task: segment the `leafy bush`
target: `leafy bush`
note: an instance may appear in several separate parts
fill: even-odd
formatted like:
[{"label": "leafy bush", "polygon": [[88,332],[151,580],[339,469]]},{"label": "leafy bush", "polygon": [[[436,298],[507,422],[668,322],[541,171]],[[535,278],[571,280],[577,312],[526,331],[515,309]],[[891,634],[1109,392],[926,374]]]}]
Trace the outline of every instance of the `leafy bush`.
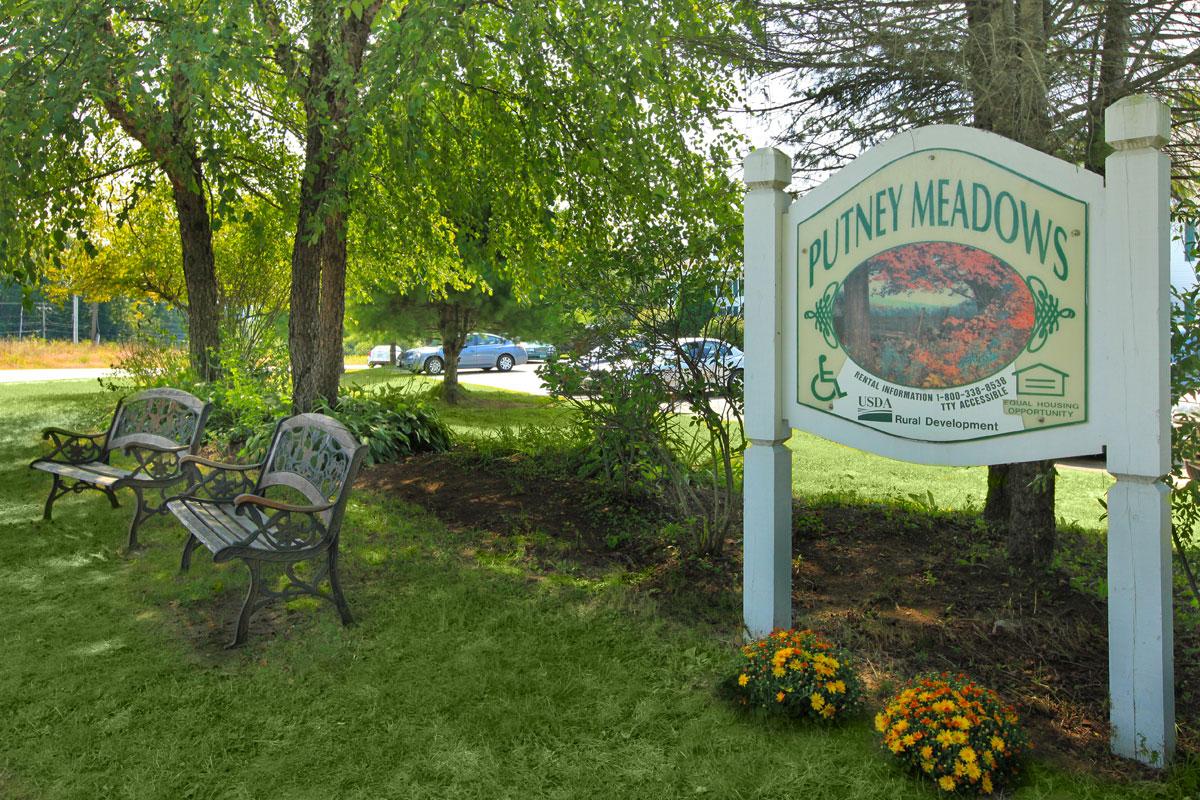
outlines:
[{"label": "leafy bush", "polygon": [[336,408],[322,404],[319,410],[337,419],[349,429],[360,442],[369,445],[367,463],[382,463],[395,461],[404,456],[420,452],[441,452],[449,449],[451,442],[450,430],[442,421],[434,409],[418,394],[401,387],[389,385],[373,390],[355,385],[343,386]]},{"label": "leafy bush", "polygon": [[[279,342],[261,341],[247,349],[247,342],[226,338],[219,356],[220,378],[210,382],[199,381],[188,366],[186,353],[149,337],[131,346],[118,366],[118,378],[105,382],[108,388],[126,393],[132,384],[134,390],[169,386],[187,391],[214,404],[206,427],[206,441],[225,456],[249,462],[264,457],[277,421],[291,415],[291,388],[287,351]],[[448,450],[451,433],[431,406],[414,392],[388,385],[372,391],[357,385],[344,386],[336,407],[322,406],[317,409],[341,421],[359,441],[368,445],[368,463],[388,462],[416,452]]]},{"label": "leafy bush", "polygon": [[1018,772],[1020,758],[1029,748],[1028,739],[1013,708],[1004,705],[994,691],[977,685],[964,676],[944,674],[917,677],[888,701],[884,709],[875,716],[875,727],[885,747],[916,775],[930,778],[944,792],[962,791],[990,794],[1007,784]]},{"label": "leafy bush", "polygon": [[[1193,603],[1200,605],[1200,588],[1190,555],[1200,543],[1197,538],[1200,527],[1200,484],[1196,479],[1200,473],[1200,414],[1181,412],[1174,414],[1172,434],[1172,472],[1168,485],[1171,489],[1172,533],[1176,557],[1182,566],[1193,595]],[[1186,291],[1176,293],[1172,307],[1172,342],[1171,399],[1174,407],[1179,408],[1180,401],[1190,397],[1193,403],[1200,390],[1200,283]]]},{"label": "leafy bush", "polygon": [[845,715],[860,703],[861,687],[847,655],[812,630],[777,630],[765,638],[748,644],[742,648],[737,674],[729,679],[729,690],[743,705],[761,708],[795,717],[826,720]]}]

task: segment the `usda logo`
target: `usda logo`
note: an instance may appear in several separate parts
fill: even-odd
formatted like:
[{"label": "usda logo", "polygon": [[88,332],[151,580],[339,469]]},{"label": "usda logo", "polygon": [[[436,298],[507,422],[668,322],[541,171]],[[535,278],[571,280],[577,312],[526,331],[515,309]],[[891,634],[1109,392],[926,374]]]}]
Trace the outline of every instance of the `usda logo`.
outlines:
[{"label": "usda logo", "polygon": [[858,398],[858,410],[857,419],[861,421],[880,422],[893,423],[893,410],[889,399],[885,397],[871,396],[860,396]]}]

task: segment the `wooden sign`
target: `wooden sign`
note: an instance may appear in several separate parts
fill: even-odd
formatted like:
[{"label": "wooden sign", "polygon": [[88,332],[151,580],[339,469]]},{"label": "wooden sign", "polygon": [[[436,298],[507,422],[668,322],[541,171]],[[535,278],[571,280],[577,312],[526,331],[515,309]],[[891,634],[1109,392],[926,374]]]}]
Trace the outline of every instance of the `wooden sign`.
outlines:
[{"label": "wooden sign", "polygon": [[773,148],[751,152],[745,164],[745,430],[749,441],[744,470],[744,617],[748,632],[757,636],[791,624],[791,453],[786,444],[793,428],[887,457],[930,464],[971,465],[1010,463],[1107,452],[1107,469],[1117,479],[1108,497],[1109,672],[1114,752],[1160,766],[1174,751],[1170,520],[1165,475],[1170,471],[1169,336],[1169,161],[1161,151],[1169,136],[1169,111],[1150,97],[1133,95],[1107,109],[1105,131],[1114,152],[1106,162],[1106,179],[993,134],[951,125],[908,131],[866,152],[818,187],[793,200],[784,190],[791,182],[790,159]]}]

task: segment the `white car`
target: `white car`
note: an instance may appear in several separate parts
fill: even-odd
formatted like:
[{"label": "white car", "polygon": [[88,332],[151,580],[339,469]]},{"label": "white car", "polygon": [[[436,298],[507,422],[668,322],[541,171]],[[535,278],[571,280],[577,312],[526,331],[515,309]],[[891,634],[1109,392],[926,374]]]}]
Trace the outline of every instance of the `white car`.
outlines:
[{"label": "white car", "polygon": [[744,353],[734,345],[719,339],[700,337],[688,337],[676,340],[676,349],[669,357],[656,359],[656,367],[667,379],[672,386],[679,386],[682,373],[693,365],[704,375],[706,383],[733,392],[742,385],[744,370]]},{"label": "white car", "polygon": [[[395,362],[392,356],[392,345],[379,345],[373,347],[368,355],[367,363],[369,368],[388,365],[395,366]],[[403,348],[397,347],[395,351],[397,358],[403,352]]]}]

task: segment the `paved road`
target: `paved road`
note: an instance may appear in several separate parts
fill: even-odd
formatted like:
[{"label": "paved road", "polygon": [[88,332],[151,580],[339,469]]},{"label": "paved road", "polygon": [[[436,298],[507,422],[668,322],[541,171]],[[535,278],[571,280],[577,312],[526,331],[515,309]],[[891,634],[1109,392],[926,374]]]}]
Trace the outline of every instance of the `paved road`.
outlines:
[{"label": "paved road", "polygon": [[18,369],[0,370],[0,383],[37,382],[60,380],[74,380],[93,379],[110,376],[115,371],[107,368],[66,368],[64,369]]},{"label": "paved road", "polygon": [[503,373],[493,370],[485,372],[477,369],[459,371],[459,382],[465,385],[477,385],[498,388],[539,395],[545,395],[549,393],[536,373],[542,362],[536,362],[514,367],[509,373]]}]

